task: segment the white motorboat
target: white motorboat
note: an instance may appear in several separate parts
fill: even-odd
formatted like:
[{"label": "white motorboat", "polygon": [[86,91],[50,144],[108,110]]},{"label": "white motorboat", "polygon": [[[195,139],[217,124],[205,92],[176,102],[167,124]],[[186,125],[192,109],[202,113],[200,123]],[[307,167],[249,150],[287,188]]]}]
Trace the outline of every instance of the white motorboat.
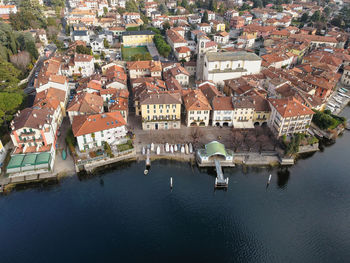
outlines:
[{"label": "white motorboat", "polygon": [[157,146],[156,153],[158,156],[160,153],[160,146]]},{"label": "white motorboat", "polygon": [[153,152],[155,150],[154,147],[154,143],[151,143],[151,151]]},{"label": "white motorboat", "polygon": [[145,147],[142,147],[142,155],[145,155],[146,152]]},{"label": "white motorboat", "polygon": [[168,143],[166,143],[165,146],[165,152],[169,152],[170,148]]},{"label": "white motorboat", "polygon": [[177,152],[178,150],[178,148],[176,144],[174,146],[174,152]]},{"label": "white motorboat", "polygon": [[170,152],[173,153],[174,153],[174,149],[173,145],[170,145]]},{"label": "white motorboat", "polygon": [[188,144],[185,144],[185,153],[188,154],[189,154],[189,149]]},{"label": "white motorboat", "polygon": [[193,151],[193,148],[192,143],[189,143],[189,151],[192,155]]},{"label": "white motorboat", "polygon": [[185,148],[182,144],[181,149],[181,153],[185,153]]}]

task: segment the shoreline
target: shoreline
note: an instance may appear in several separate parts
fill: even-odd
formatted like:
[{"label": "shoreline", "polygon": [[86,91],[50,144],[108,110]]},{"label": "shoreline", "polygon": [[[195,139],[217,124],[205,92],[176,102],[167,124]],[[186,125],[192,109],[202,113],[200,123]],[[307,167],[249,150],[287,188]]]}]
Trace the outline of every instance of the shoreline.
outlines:
[{"label": "shoreline", "polygon": [[[46,183],[52,181],[59,181],[65,178],[72,177],[76,175],[102,173],[106,172],[118,166],[122,166],[130,162],[146,162],[146,156],[134,149],[131,154],[123,155],[111,159],[101,160],[96,163],[90,163],[83,165],[83,169],[78,169],[78,164],[74,163],[74,168],[66,168],[62,171],[58,171],[50,174],[46,177],[32,180],[12,181],[2,185],[1,189],[3,193],[7,193],[18,186],[20,187],[25,185]],[[291,167],[299,160],[305,159],[303,156],[310,156],[322,149],[318,148],[310,149],[310,151],[302,152],[298,153],[291,157],[282,157],[276,152],[264,152],[260,153],[256,152],[236,152],[232,162],[234,164],[228,167],[250,167],[266,168],[287,167]],[[151,161],[166,160],[187,163],[191,165],[195,165],[199,168],[206,168],[215,167],[212,165],[200,165],[197,160],[195,152],[191,154],[177,153],[173,154],[167,153],[163,153],[159,155],[153,154],[149,156]],[[88,169],[84,166],[87,165]]]}]

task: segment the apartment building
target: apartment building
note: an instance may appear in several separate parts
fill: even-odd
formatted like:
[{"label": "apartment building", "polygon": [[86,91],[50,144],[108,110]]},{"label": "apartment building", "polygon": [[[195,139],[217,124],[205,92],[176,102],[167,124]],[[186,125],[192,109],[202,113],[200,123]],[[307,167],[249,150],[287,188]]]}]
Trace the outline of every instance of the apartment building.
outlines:
[{"label": "apartment building", "polygon": [[126,142],[127,129],[126,128],[126,123],[122,116],[120,112],[113,112],[91,115],[85,115],[75,116],[73,120],[72,127],[72,131],[77,140],[79,150],[84,151],[98,147],[103,147],[105,141],[112,147]]},{"label": "apartment building", "polygon": [[292,97],[293,98],[277,99],[270,99],[269,101],[271,109],[271,116],[268,122],[270,128],[278,137],[284,135],[291,135],[295,133],[305,133],[310,125],[312,120],[312,117],[314,113],[311,109],[304,105],[299,102],[296,98]]},{"label": "apartment building", "polygon": [[210,118],[210,112],[212,108],[208,100],[199,88],[196,90],[192,90],[184,96],[184,102],[186,113],[186,123],[187,127],[192,126],[208,126]]},{"label": "apartment building", "polygon": [[180,93],[164,92],[157,92],[155,93],[144,93],[140,99],[142,122],[142,129],[146,130],[171,129],[179,129],[181,126],[181,107],[182,101]]}]

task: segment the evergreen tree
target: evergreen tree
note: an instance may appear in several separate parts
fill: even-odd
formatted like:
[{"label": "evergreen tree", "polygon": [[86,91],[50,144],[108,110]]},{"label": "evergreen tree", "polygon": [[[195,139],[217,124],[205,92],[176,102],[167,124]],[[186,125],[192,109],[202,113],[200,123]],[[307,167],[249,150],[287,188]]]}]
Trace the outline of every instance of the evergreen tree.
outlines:
[{"label": "evergreen tree", "polygon": [[202,18],[201,22],[204,23],[209,23],[208,17],[208,13],[209,12],[205,11]]}]

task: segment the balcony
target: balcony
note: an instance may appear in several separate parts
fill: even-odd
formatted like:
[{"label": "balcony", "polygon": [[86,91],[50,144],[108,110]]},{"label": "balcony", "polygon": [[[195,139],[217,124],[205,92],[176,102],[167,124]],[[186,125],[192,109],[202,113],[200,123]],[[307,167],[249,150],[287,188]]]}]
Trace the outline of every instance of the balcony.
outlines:
[{"label": "balcony", "polygon": [[31,136],[35,135],[35,131],[25,131],[27,132],[22,132],[18,135],[21,137],[26,136]]}]

